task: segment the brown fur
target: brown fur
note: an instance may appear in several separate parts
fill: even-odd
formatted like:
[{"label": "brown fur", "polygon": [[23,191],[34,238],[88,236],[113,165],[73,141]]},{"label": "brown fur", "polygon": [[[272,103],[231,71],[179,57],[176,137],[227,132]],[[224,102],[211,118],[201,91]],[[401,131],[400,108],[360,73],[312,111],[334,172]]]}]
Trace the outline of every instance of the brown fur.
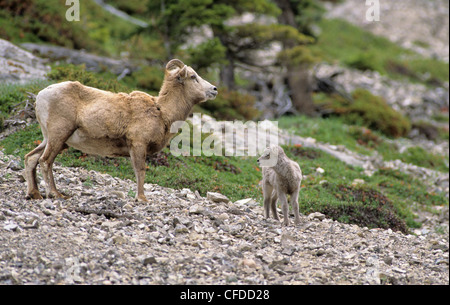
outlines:
[{"label": "brown fur", "polygon": [[130,156],[137,181],[137,200],[146,201],[143,188],[146,167],[145,160],[147,155],[157,152],[166,146],[171,137],[170,127],[173,122],[186,119],[195,104],[214,98],[217,94],[217,88],[202,79],[193,69],[174,59],[167,64],[164,81],[158,97],[151,96],[143,92],[136,91],[129,93],[113,93],[85,86],[77,82],[66,82],[49,86],[38,94],[36,101],[36,113],[44,138],[41,144],[25,156],[25,174],[27,182],[27,198],[41,199],[36,180],[36,167],[39,162],[46,185],[47,197],[65,198],[57,190],[53,178],[52,167],[54,159],[66,146],[71,146],[86,153],[112,157],[117,156]]}]

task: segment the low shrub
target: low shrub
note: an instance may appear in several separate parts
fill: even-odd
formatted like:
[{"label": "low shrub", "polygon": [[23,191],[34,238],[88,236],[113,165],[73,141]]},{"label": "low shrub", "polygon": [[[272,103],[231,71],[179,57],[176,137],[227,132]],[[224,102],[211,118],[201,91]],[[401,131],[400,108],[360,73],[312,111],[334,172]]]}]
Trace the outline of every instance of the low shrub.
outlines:
[{"label": "low shrub", "polygon": [[254,106],[255,104],[255,98],[248,94],[244,94],[237,91],[229,90],[225,88],[219,88],[219,94],[215,100],[207,103],[201,104],[201,108],[205,110],[218,120],[252,120],[258,117],[260,113]]},{"label": "low shrub", "polygon": [[164,73],[161,69],[153,67],[147,66],[133,73],[131,77],[135,79],[136,83],[136,86],[142,89],[154,92],[159,92],[161,86],[163,81]]},{"label": "low shrub", "polygon": [[423,167],[430,168],[444,172],[448,172],[449,168],[448,163],[445,158],[445,157],[440,155],[436,155],[428,151],[423,148],[418,146],[410,147],[403,153],[398,155],[397,157],[404,162],[409,163],[415,164],[415,165]]},{"label": "low shrub", "polygon": [[352,94],[353,101],[346,100],[342,96],[334,94],[327,96],[323,95],[316,99],[316,103],[325,108],[332,111],[333,115],[341,116],[346,123],[362,125],[374,130],[378,130],[387,136],[395,138],[405,136],[409,133],[411,126],[410,121],[400,113],[391,108],[383,98],[375,95],[364,89],[356,89]]},{"label": "low shrub", "polygon": [[90,72],[85,70],[85,65],[74,65],[70,64],[68,65],[64,65],[53,67],[51,71],[47,75],[47,79],[58,82],[69,81],[78,81],[84,85],[104,90],[116,92],[127,92],[131,91],[130,88],[123,84],[118,81],[117,80],[114,75],[105,73],[106,74],[101,74]]},{"label": "low shrub", "polygon": [[375,53],[368,52],[364,52],[366,53],[360,53],[351,58],[346,61],[346,64],[350,67],[360,70],[365,71],[367,70],[376,71],[380,69],[378,67],[379,65],[377,58],[374,54]]},{"label": "low shrub", "polygon": [[[391,229],[394,231],[399,231],[404,233],[408,233],[409,229],[404,219],[399,216],[399,212],[390,199],[382,193],[367,186],[360,186],[356,187],[333,183],[324,183],[321,185],[314,185],[308,193],[314,191],[320,195],[318,199],[308,198],[309,203],[305,203],[300,200],[300,209],[302,213],[308,214],[314,211],[321,212],[329,218],[345,223],[355,224],[361,227]],[[300,192],[306,194],[305,189]]]}]

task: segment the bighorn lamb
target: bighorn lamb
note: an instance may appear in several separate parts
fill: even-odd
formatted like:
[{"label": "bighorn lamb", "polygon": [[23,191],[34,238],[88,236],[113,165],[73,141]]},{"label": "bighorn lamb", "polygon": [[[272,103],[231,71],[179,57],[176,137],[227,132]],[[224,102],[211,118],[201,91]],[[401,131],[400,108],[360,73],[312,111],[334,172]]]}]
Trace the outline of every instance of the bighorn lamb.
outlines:
[{"label": "bighorn lamb", "polygon": [[38,199],[42,198],[36,182],[36,167],[39,162],[46,187],[46,197],[65,198],[56,188],[52,171],[53,162],[58,154],[65,148],[71,146],[86,153],[104,156],[130,156],[137,182],[137,200],[147,201],[144,194],[145,162],[147,154],[152,154],[164,148],[173,135],[170,131],[171,124],[176,121],[184,121],[190,113],[194,105],[215,98],[218,93],[217,88],[201,78],[193,69],[177,59],[167,62],[164,81],[157,98],[143,92],[135,91],[129,94],[121,93],[113,93],[85,86],[77,82],[67,82],[51,85],[37,94],[35,109],[44,139],[41,144],[25,156],[25,172],[27,184],[27,198]]},{"label": "bighorn lamb", "polygon": [[290,203],[295,216],[295,226],[300,223],[298,199],[302,177],[302,172],[299,165],[295,162],[287,157],[283,149],[277,145],[272,145],[266,149],[257,161],[259,165],[262,160],[267,160],[271,158],[277,158],[275,166],[269,167],[262,166],[262,170],[263,178],[262,183],[264,199],[264,204],[265,218],[269,218],[269,210],[272,210],[273,217],[277,220],[279,219],[276,207],[277,199],[280,199],[282,210],[284,217],[283,225],[288,226],[289,222],[288,212],[289,208],[287,200],[287,196],[290,195]]}]

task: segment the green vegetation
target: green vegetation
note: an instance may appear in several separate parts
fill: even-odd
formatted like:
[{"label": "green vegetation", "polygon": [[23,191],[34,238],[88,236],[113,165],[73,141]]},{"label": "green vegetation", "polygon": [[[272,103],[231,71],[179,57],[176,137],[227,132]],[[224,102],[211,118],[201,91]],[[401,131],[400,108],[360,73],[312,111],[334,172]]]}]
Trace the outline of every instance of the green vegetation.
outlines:
[{"label": "green vegetation", "polygon": [[55,83],[59,82],[76,80],[85,85],[104,90],[116,92],[124,92],[131,91],[129,87],[122,82],[117,81],[116,76],[108,72],[105,72],[101,74],[97,74],[86,70],[84,65],[78,66],[73,65],[69,64],[69,65],[54,66],[51,71],[47,75],[48,79]]},{"label": "green vegetation", "polygon": [[66,11],[69,7],[64,0],[26,0],[22,1],[10,0],[0,0],[0,38],[9,40],[14,43],[27,42],[44,42],[77,49],[85,49],[97,53],[111,55],[118,55],[120,49],[123,49],[127,45],[127,40],[136,28],[126,22],[118,19],[106,12],[100,7],[92,1],[83,1],[80,7],[80,16],[83,16],[83,22],[67,22],[65,18]]},{"label": "green vegetation", "polygon": [[309,118],[305,116],[287,116],[279,118],[278,123],[280,128],[288,130],[304,137],[313,137],[319,141],[336,145],[343,145],[353,151],[366,155],[372,155],[376,152],[382,156],[385,160],[393,160],[398,159],[404,162],[444,172],[448,172],[448,157],[441,156],[426,151],[420,147],[414,146],[401,153],[398,150],[397,146],[390,141],[387,137],[380,132],[371,130],[365,127],[358,125],[348,125],[346,121],[341,117],[317,118]]},{"label": "green vegetation", "polygon": [[[375,227],[388,228],[405,232],[411,227],[419,227],[411,210],[411,203],[416,202],[430,206],[449,204],[444,195],[429,193],[423,183],[397,171],[387,170],[380,170],[371,177],[364,176],[361,168],[354,168],[318,150],[288,145],[285,150],[288,155],[301,165],[304,174],[308,177],[303,180],[300,198],[300,211],[305,214],[315,211],[319,211],[334,219],[344,222],[357,224],[371,228]],[[204,196],[207,191],[216,191],[224,194],[234,201],[239,199],[251,197],[261,201],[263,196],[258,185],[262,175],[256,163],[256,157],[209,157],[201,156],[173,157],[167,148],[161,152],[149,158],[146,182],[177,189],[186,188],[197,190]],[[56,161],[64,166],[83,167],[87,169],[107,173],[120,178],[135,180],[130,161],[125,158],[106,158],[88,156],[71,148],[59,155]],[[4,139],[0,144],[7,154],[23,156],[37,145],[42,139],[38,125],[34,124]],[[363,178],[366,182],[363,186],[352,186],[352,180]],[[317,167],[325,168],[325,172],[321,175],[316,172]]]},{"label": "green vegetation", "polygon": [[205,103],[201,105],[200,111],[204,113],[209,114],[219,120],[244,120],[244,121],[256,119],[259,115],[259,111],[254,108],[255,100],[253,96],[226,89],[227,88],[219,88],[220,93],[214,101],[209,103]]},{"label": "green vegetation", "polygon": [[0,84],[0,113],[6,116],[11,112],[13,107],[22,102],[26,97],[27,92],[31,93],[36,94],[43,88],[52,82],[46,81],[34,81],[25,85],[15,84]]},{"label": "green vegetation", "polygon": [[409,148],[403,153],[394,153],[389,155],[391,156],[385,159],[392,160],[399,159],[407,163],[411,163],[419,166],[428,168],[444,172],[449,172],[448,161],[448,157],[447,159],[443,156],[433,154],[421,147],[414,146]]},{"label": "green vegetation", "polygon": [[[377,71],[392,78],[400,78],[433,86],[449,80],[449,65],[438,60],[421,58],[418,54],[399,47],[385,38],[381,38],[341,20],[321,20],[322,10],[315,0],[289,0],[290,7],[283,11],[271,0],[199,0],[195,1],[181,0],[111,0],[112,4],[134,16],[151,23],[148,29],[140,29],[107,13],[92,1],[83,1],[81,7],[82,22],[67,22],[64,18],[67,7],[64,0],[0,0],[0,36],[15,43],[26,42],[48,43],[110,56],[125,55],[131,59],[144,59],[153,62],[166,62],[168,58],[179,57],[198,70],[202,76],[215,83],[220,79],[220,94],[215,101],[196,106],[195,111],[206,113],[223,120],[255,120],[260,114],[254,107],[255,99],[240,89],[251,87],[250,80],[234,72],[236,66],[259,66],[249,54],[251,50],[267,48],[273,41],[283,42],[283,50],[277,55],[278,63],[292,69],[321,59],[358,69]],[[361,168],[354,168],[320,151],[299,146],[285,146],[286,153],[301,165],[304,175],[300,197],[300,209],[303,214],[319,211],[336,220],[368,227],[390,228],[404,232],[421,225],[415,221],[412,206],[448,205],[448,199],[442,194],[430,193],[422,182],[398,171],[382,169],[367,178]],[[325,118],[310,118],[302,115],[279,118],[279,126],[305,137],[309,136],[334,145],[343,145],[353,151],[367,155],[380,154],[386,161],[395,159],[444,172],[448,172],[448,157],[439,156],[414,145],[400,153],[391,138],[406,136],[412,126],[409,120],[394,110],[381,98],[373,95],[367,90],[357,89],[352,93],[352,101],[333,95],[318,94],[314,96],[315,104],[328,109],[331,114]],[[259,184],[261,173],[256,163],[256,157],[174,157],[167,148],[148,159],[146,182],[177,189],[190,188],[205,196],[207,191],[221,192],[232,200],[253,197],[261,202],[262,194]],[[51,83],[75,79],[86,85],[116,92],[130,92],[137,89],[156,95],[159,89],[165,72],[156,66],[145,66],[119,81],[116,76],[108,72],[93,73],[80,66],[63,64],[53,66],[47,80],[24,85],[0,85],[0,130],[3,120],[9,117],[14,107],[26,99],[26,92],[36,93]],[[56,161],[63,166],[83,167],[126,179],[135,179],[130,161],[125,158],[105,158],[87,155],[71,148],[59,155]],[[6,153],[23,157],[43,140],[37,123],[1,140],[0,147]],[[226,20],[246,12],[255,13],[256,21],[262,14],[277,19],[282,12],[296,15],[292,25],[287,20],[269,25],[256,22],[244,25],[227,25]],[[194,28],[198,29],[209,23],[212,32],[210,38],[199,44],[185,44]],[[437,132],[438,139],[448,139],[448,127],[442,127]],[[318,22],[322,30],[320,35],[314,34],[311,25]],[[436,115],[435,120],[448,123],[448,115]],[[363,185],[352,185],[353,179],[365,179]],[[319,166],[326,171],[322,174],[315,171]],[[92,186],[92,180],[82,182],[87,186]],[[130,189],[128,195],[133,197],[136,190]]]},{"label": "green vegetation", "polygon": [[[334,19],[332,20],[322,19],[319,24],[322,31],[317,44],[310,48],[314,51],[320,53],[325,60],[344,64],[348,66],[363,70],[373,70],[394,78],[406,78],[412,81],[419,82],[424,81],[430,83],[437,81],[449,81],[449,64],[433,59],[426,59],[413,52],[402,48],[385,38],[374,35],[360,28],[342,20]],[[429,77],[424,77],[425,73],[429,73]]]},{"label": "green vegetation", "polygon": [[352,124],[358,124],[381,132],[388,136],[395,137],[399,137],[406,136],[411,129],[411,125],[408,119],[401,114],[390,107],[383,98],[375,96],[365,89],[356,89],[352,94],[352,102],[338,95],[332,95],[330,96],[323,94],[316,95],[316,104],[325,109],[331,110],[333,115],[341,116],[345,122]]}]

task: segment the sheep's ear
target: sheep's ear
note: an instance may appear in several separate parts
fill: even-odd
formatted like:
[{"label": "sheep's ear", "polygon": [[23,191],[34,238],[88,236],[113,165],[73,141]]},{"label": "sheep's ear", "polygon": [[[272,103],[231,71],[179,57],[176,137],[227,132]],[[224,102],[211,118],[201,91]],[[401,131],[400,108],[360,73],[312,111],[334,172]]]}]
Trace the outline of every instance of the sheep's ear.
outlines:
[{"label": "sheep's ear", "polygon": [[180,69],[177,73],[177,79],[180,83],[184,82],[185,78],[186,79],[188,75],[188,71],[186,70],[188,70],[186,65],[184,65],[184,67]]}]

